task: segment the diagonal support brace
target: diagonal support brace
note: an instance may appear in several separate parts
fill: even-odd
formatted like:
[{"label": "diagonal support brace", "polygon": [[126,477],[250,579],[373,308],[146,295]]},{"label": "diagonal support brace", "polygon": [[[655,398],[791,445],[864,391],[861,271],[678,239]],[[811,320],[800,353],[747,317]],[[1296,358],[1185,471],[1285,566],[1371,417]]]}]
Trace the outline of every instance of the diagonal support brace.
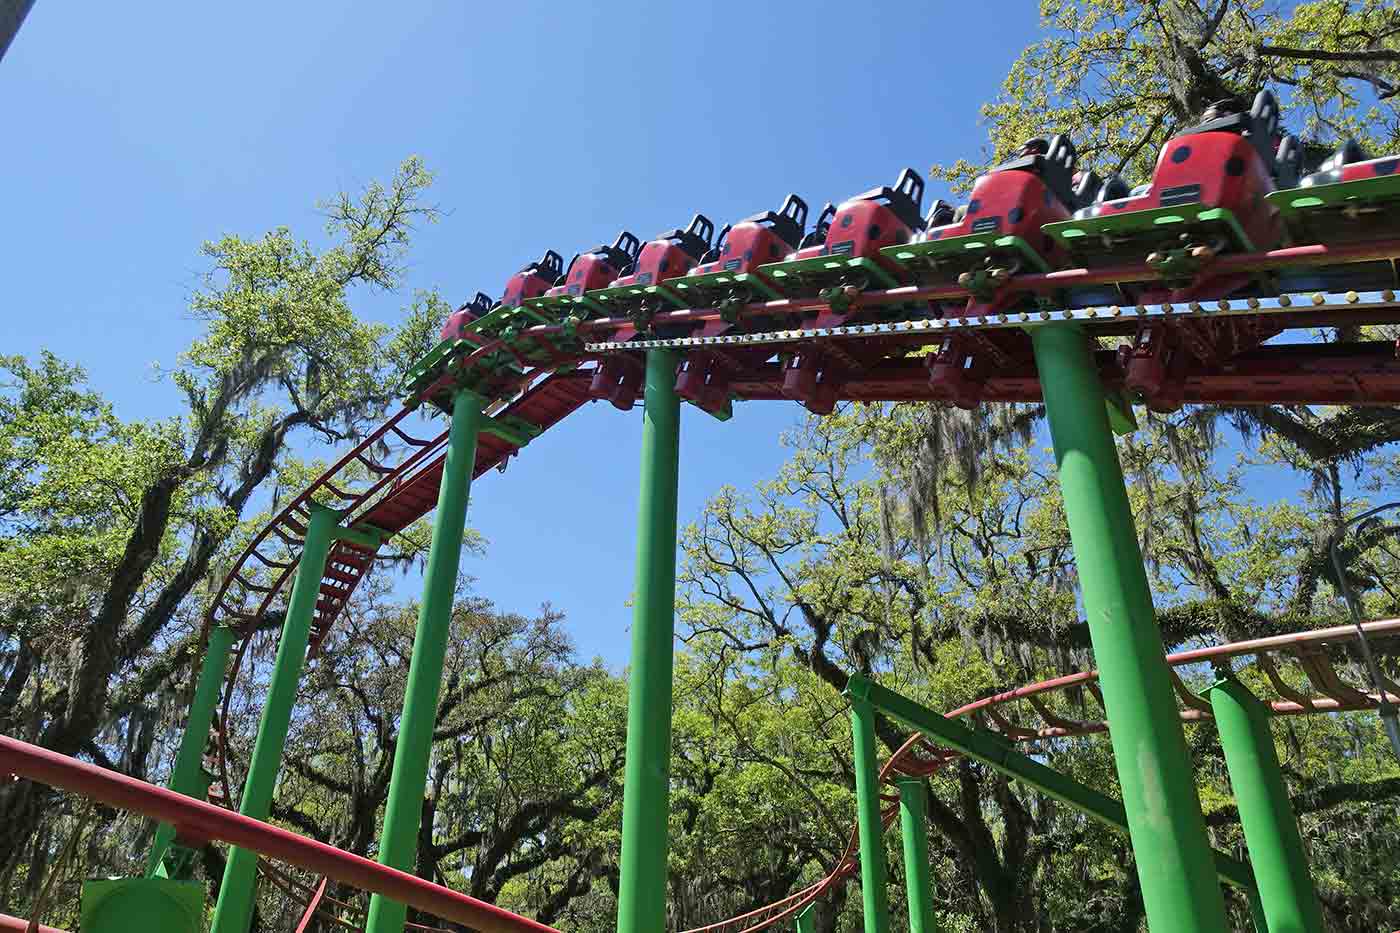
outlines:
[{"label": "diagonal support brace", "polygon": [[[865,701],[901,724],[990,767],[1084,813],[1107,827],[1124,833],[1128,831],[1127,814],[1122,802],[1101,793],[1039,762],[1021,752],[1002,736],[983,730],[976,730],[921,705],[858,674],[852,674],[845,692],[852,698]],[[1217,850],[1214,854],[1216,872],[1222,880],[1250,891],[1256,887],[1253,872],[1246,864]]]}]

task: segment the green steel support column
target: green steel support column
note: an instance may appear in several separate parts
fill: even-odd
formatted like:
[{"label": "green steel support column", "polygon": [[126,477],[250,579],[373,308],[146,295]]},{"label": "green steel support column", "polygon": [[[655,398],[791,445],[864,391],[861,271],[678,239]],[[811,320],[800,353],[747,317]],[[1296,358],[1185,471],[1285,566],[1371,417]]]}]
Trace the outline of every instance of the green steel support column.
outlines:
[{"label": "green steel support column", "polygon": [[[1020,751],[1003,735],[983,729],[975,729],[954,718],[949,718],[873,682],[859,674],[852,674],[846,689],[847,696],[864,699],[879,712],[935,741],[938,745],[955,750],[1078,810],[1098,822],[1118,832],[1129,833],[1128,815],[1123,803],[1081,783]],[[1220,880],[1251,891],[1254,887],[1253,874],[1248,865],[1222,852],[1215,852],[1213,864]]]},{"label": "green steel support column", "polygon": [[814,906],[810,905],[796,915],[794,919],[797,933],[813,933],[814,929],[814,920],[813,916]]},{"label": "green steel support column", "polygon": [[927,791],[924,779],[905,776],[896,780],[899,790],[901,823],[910,931],[914,933],[939,933],[940,928],[934,913],[927,838]]},{"label": "green steel support column", "polygon": [[1322,933],[1324,928],[1320,908],[1295,818],[1284,782],[1264,705],[1239,681],[1228,677],[1211,688],[1209,694],[1257,885],[1268,933]]},{"label": "green steel support column", "polygon": [[1255,933],[1269,933],[1269,928],[1257,888],[1246,891],[1246,895],[1251,913],[1251,918]]},{"label": "green steel support column", "polygon": [[[378,862],[387,866],[410,872],[414,869],[427,772],[462,547],[466,513],[485,399],[463,388],[454,396],[447,457],[439,492],[421,602],[380,843]],[[407,917],[407,906],[376,894],[371,898],[365,933],[402,933]]]},{"label": "green steel support column", "polygon": [[160,877],[90,879],[83,882],[78,930],[87,933],[203,933],[206,915],[204,883],[197,881],[181,881]]},{"label": "green steel support column", "polygon": [[674,350],[649,350],[647,361],[640,484],[638,554],[630,668],[618,921],[618,933],[660,933],[664,930],[667,883],[669,795],[679,443],[679,400],[674,387],[678,357]]},{"label": "green steel support column", "polygon": [[[240,814],[264,821],[269,815],[298,685],[308,647],[311,625],[328,554],[341,513],[313,504],[300,559],[268,687],[268,691],[242,795]],[[237,847],[230,850],[210,933],[246,933],[250,925],[255,894],[257,854]]]},{"label": "green steel support column", "polygon": [[1151,933],[1225,933],[1224,908],[1173,691],[1169,678],[1127,493],[1087,336],[1077,327],[1069,324],[1038,326],[1030,330],[1058,465],[1061,488],[1125,806]]},{"label": "green steel support column", "polygon": [[889,912],[880,792],[873,706],[863,698],[850,696],[860,852],[861,882],[865,933],[889,933]]},{"label": "green steel support column", "polygon": [[[202,767],[202,756],[207,743],[215,709],[226,672],[228,657],[236,636],[235,630],[219,625],[211,629],[203,665],[200,671],[188,714],[186,727],[168,785],[170,789],[184,795],[204,799],[208,786]],[[157,828],[147,864],[147,875],[155,874],[176,834],[173,824],[161,823]]]}]

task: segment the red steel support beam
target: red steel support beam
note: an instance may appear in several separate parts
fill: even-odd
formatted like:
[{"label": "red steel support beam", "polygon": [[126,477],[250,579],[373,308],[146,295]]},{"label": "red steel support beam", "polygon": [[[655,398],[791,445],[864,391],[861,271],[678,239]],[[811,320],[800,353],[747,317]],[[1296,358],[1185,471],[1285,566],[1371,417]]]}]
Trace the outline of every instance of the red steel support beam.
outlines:
[{"label": "red steel support beam", "polygon": [[[1201,366],[1186,374],[1182,397],[1185,404],[1400,404],[1400,364],[1394,344],[1375,341],[1358,344],[1292,344],[1263,346],[1231,358],[1222,370]],[[939,398],[929,384],[928,371],[921,358],[884,359],[844,382],[838,392],[838,399],[860,401],[921,401]],[[1028,365],[996,372],[981,388],[985,402],[1039,402],[1043,396],[1034,366]],[[737,397],[748,400],[782,400],[783,374],[779,363],[765,362],[735,377],[731,386]],[[1111,351],[1101,351],[1096,355],[1102,382],[1110,389],[1120,388],[1123,377]]]},{"label": "red steel support beam", "polygon": [[330,879],[323,877],[320,882],[306,908],[301,919],[296,928],[295,933],[306,933],[313,921]]},{"label": "red steel support beam", "polygon": [[181,839],[192,842],[223,841],[409,905],[433,915],[466,925],[483,933],[560,933],[555,929],[458,892],[271,825],[7,736],[0,735],[0,775],[15,775],[175,825]]}]

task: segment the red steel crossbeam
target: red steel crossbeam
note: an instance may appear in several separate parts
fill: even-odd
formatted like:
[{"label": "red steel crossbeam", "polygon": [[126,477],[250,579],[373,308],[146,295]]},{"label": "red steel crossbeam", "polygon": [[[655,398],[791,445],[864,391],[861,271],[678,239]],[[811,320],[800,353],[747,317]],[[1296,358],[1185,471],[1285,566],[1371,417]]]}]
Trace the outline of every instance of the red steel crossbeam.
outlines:
[{"label": "red steel crossbeam", "polygon": [[[1259,347],[1231,358],[1226,368],[1201,366],[1185,376],[1183,399],[1186,404],[1400,404],[1400,364],[1394,344],[1378,341],[1353,344],[1290,344]],[[925,358],[886,359],[850,376],[838,388],[839,399],[858,401],[928,401],[940,398],[930,385]],[[997,371],[981,387],[982,397],[989,402],[1040,402],[1042,390],[1033,364]],[[750,400],[784,400],[782,365],[766,361],[734,377],[731,388],[738,398]],[[1121,389],[1124,378],[1111,350],[1098,353],[1102,381],[1108,389]]]},{"label": "red steel crossbeam", "polygon": [[181,839],[192,842],[223,841],[308,870],[359,889],[376,893],[439,917],[488,933],[560,933],[555,929],[480,900],[320,842],[154,785],[0,734],[0,773],[29,779],[176,826]]}]

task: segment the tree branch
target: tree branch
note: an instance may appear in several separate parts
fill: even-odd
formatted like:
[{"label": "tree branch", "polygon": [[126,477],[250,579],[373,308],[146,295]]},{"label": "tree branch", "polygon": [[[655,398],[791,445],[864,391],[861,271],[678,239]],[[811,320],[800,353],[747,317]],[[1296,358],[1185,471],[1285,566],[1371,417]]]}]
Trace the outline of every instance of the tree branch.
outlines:
[{"label": "tree branch", "polygon": [[1342,62],[1400,62],[1400,50],[1380,49],[1372,49],[1352,51],[1339,51],[1319,49],[1303,49],[1259,44],[1255,49],[1261,55],[1303,60],[1337,61]]}]

